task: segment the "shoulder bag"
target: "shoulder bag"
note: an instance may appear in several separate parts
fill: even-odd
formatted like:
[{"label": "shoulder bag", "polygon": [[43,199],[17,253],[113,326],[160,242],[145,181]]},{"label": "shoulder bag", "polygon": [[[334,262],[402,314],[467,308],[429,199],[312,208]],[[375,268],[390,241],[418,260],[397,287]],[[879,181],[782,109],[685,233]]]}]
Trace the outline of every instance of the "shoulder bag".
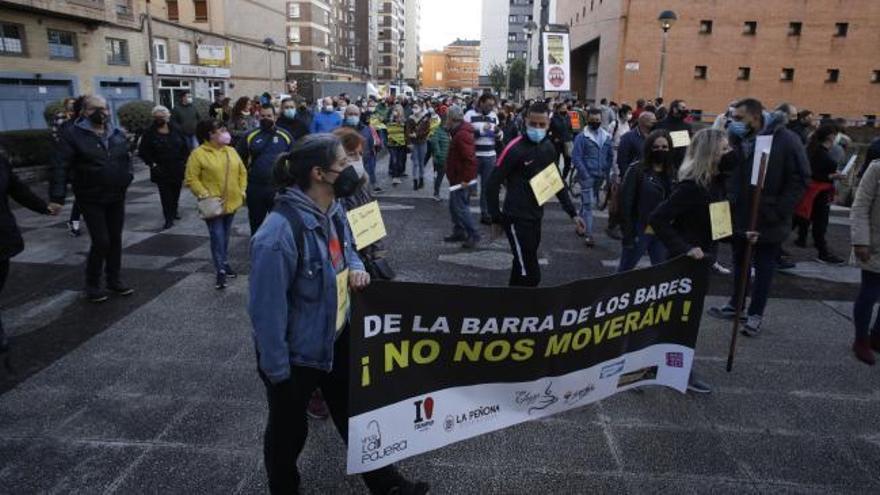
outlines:
[{"label": "shoulder bag", "polygon": [[207,220],[219,217],[225,213],[224,208],[224,203],[228,186],[230,163],[228,150],[224,149],[226,160],[224,186],[220,197],[214,196],[198,199],[198,210],[201,219]]}]

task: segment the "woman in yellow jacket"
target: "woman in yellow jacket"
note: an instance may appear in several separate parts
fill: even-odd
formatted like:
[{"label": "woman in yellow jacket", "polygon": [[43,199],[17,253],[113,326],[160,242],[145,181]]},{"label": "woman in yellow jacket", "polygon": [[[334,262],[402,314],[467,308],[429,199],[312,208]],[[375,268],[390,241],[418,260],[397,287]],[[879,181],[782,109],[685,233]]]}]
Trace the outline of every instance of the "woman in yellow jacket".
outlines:
[{"label": "woman in yellow jacket", "polygon": [[247,171],[236,151],[230,146],[231,136],[221,121],[207,120],[197,123],[196,136],[201,144],[190,154],[186,167],[186,185],[198,199],[217,198],[221,200],[223,213],[216,217],[205,219],[209,232],[212,256],[216,273],[216,290],[226,288],[226,279],[237,276],[228,263],[227,257],[229,240],[235,212],[243,205],[247,183]]}]

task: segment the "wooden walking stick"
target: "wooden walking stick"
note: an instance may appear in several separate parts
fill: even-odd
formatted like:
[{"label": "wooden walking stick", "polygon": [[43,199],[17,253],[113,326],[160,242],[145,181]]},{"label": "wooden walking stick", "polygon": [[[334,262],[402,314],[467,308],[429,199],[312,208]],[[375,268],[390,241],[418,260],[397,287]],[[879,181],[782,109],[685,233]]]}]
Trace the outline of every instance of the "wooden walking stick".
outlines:
[{"label": "wooden walking stick", "polygon": [[[736,288],[736,298],[735,314],[726,368],[727,372],[731,372],[734,358],[741,315],[750,274],[753,251],[753,243],[749,241],[747,233],[747,238],[741,266],[741,273]],[[764,151],[761,157],[757,182],[751,199],[749,223],[747,232],[756,232],[760,205],[769,152]]]}]

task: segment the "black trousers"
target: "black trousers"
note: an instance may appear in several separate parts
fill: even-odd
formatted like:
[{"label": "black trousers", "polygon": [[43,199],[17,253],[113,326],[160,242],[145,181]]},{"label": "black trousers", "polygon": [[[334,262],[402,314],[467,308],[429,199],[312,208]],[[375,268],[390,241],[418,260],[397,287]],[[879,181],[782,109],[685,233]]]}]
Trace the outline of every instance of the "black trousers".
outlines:
[{"label": "black trousers", "polygon": [[272,186],[266,185],[257,185],[255,184],[248,187],[247,192],[247,201],[249,222],[251,235],[254,235],[268,214],[273,209],[276,190]]},{"label": "black trousers", "polygon": [[[8,276],[10,266],[10,262],[9,258],[4,260],[0,260],[0,292],[1,294]],[[2,315],[0,315],[0,345],[5,344],[7,340],[6,337],[2,321]]]},{"label": "black trousers", "polygon": [[169,181],[167,182],[158,182],[157,185],[159,192],[164,218],[166,222],[172,222],[177,214],[180,194],[182,186],[182,181]]},{"label": "black trousers", "polygon": [[541,277],[538,259],[538,249],[541,238],[541,221],[515,219],[506,224],[505,228],[513,256],[509,286],[518,286],[535,287],[539,285]]},{"label": "black trousers", "polygon": [[821,255],[828,252],[826,237],[829,222],[830,210],[830,197],[831,191],[824,191],[816,195],[813,204],[810,221],[797,217],[798,237],[802,240],[806,240],[807,234],[810,226],[812,225],[812,234],[815,246]]},{"label": "black trousers", "polygon": [[78,202],[91,239],[91,243],[86,266],[86,283],[88,289],[99,289],[102,271],[106,272],[108,285],[120,283],[122,239],[125,211],[125,201],[120,201],[109,203],[96,203]]},{"label": "black trousers", "polygon": [[[264,460],[269,481],[269,487],[272,494],[285,494],[298,493],[300,480],[297,464],[297,460],[305,444],[308,432],[307,405],[314,390],[320,388],[336,428],[344,442],[348,443],[348,380],[349,370],[348,327],[338,337],[335,345],[333,370],[328,373],[314,368],[294,366],[291,370],[291,378],[279,384],[271,384],[261,372],[261,377],[266,385],[269,414],[264,437]],[[387,466],[361,475],[372,493],[386,493],[402,479],[394,466]]]}]

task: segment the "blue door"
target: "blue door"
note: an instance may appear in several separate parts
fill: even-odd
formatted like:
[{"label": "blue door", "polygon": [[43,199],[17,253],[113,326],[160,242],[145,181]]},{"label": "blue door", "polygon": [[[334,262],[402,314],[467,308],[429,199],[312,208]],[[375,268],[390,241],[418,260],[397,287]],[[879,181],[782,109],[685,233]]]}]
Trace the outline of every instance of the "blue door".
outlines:
[{"label": "blue door", "polygon": [[72,81],[61,80],[0,78],[0,131],[48,128],[42,113],[46,106],[50,103],[73,95]]},{"label": "blue door", "polygon": [[141,88],[139,83],[131,82],[122,82],[102,81],[100,84],[100,93],[107,101],[113,125],[118,127],[117,111],[119,107],[130,101],[141,100]]}]

